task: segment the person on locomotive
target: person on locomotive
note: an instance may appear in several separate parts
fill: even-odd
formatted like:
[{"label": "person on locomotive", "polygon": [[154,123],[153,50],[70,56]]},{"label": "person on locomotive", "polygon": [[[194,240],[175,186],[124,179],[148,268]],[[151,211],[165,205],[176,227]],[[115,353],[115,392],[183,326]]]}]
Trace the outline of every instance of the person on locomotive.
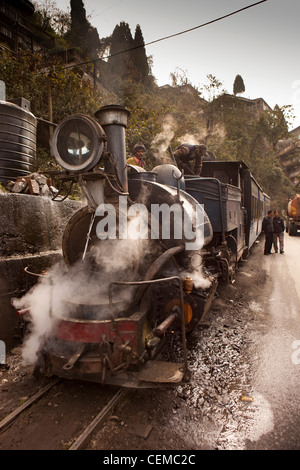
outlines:
[{"label": "person on locomotive", "polygon": [[277,238],[279,241],[280,253],[283,254],[284,252],[284,235],[285,225],[283,219],[280,217],[278,209],[274,211],[273,226],[274,230],[273,235],[273,244],[275,252],[276,253],[278,253],[278,249]]},{"label": "person on locomotive", "polygon": [[273,235],[274,231],[273,222],[273,211],[269,209],[267,216],[263,218],[262,226],[262,230],[263,230],[265,234],[265,238],[264,255],[270,255],[273,242]]},{"label": "person on locomotive", "polygon": [[211,155],[207,151],[207,147],[203,144],[199,145],[187,144],[182,144],[176,148],[174,152],[174,156],[176,160],[178,168],[182,171],[183,170],[185,175],[191,175],[200,176],[202,167],[202,163],[203,159],[211,160]]},{"label": "person on locomotive", "polygon": [[127,158],[126,163],[132,165],[139,166],[143,168],[144,168],[145,164],[145,156],[146,150],[145,146],[141,143],[137,143],[133,148],[131,157]]}]

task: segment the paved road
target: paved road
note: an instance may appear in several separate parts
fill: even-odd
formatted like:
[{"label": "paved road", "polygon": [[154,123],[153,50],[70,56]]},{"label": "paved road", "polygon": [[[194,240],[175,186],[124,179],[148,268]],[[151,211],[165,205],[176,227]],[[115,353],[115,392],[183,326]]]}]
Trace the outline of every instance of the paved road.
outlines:
[{"label": "paved road", "polygon": [[270,256],[264,256],[262,262],[262,268],[266,270],[270,277],[268,284],[269,290],[265,303],[267,323],[265,330],[255,340],[257,347],[257,363],[253,386],[256,398],[256,408],[253,418],[253,426],[251,440],[247,442],[247,449],[300,449],[300,408],[299,404],[300,392],[300,231],[297,236],[291,237],[285,234],[285,255],[274,254]]}]

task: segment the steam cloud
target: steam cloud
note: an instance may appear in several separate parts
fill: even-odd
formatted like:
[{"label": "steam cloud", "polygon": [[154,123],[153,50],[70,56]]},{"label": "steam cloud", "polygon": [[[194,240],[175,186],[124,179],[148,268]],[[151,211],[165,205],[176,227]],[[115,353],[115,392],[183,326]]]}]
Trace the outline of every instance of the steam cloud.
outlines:
[{"label": "steam cloud", "polygon": [[[88,319],[89,307],[98,320],[110,318],[112,313],[109,308],[108,300],[109,284],[113,281],[133,281],[142,280],[146,270],[159,254],[159,243],[150,239],[130,239],[131,229],[131,223],[135,226],[136,222],[133,217],[128,223],[128,239],[120,240],[100,240],[92,244],[85,260],[79,262],[68,269],[60,262],[48,270],[46,278],[39,278],[39,282],[24,296],[20,299],[13,299],[13,304],[16,309],[30,308],[30,330],[24,342],[22,353],[23,363],[34,365],[37,359],[37,354],[43,343],[52,332],[58,320],[63,319],[73,318],[79,305],[87,306],[86,317]],[[128,308],[135,292],[135,288],[130,286],[115,286],[113,298],[114,315]],[[187,274],[192,278],[196,287],[207,288],[211,282],[203,276],[201,255],[193,255],[190,272],[183,271],[179,274],[183,279]],[[178,274],[178,266],[174,266],[172,275]],[[97,308],[101,304],[104,308]]]},{"label": "steam cloud", "polygon": [[[40,278],[38,283],[24,296],[20,299],[13,299],[12,304],[17,309],[30,308],[30,329],[24,341],[22,352],[22,357],[24,364],[36,364],[37,354],[44,341],[53,330],[58,319],[66,319],[72,317],[78,305],[87,305],[87,316],[89,308],[101,304],[105,306],[97,316],[98,320],[111,314],[108,302],[109,283],[113,281],[126,281],[137,280],[140,268],[149,253],[150,247],[149,240],[129,240],[114,240],[102,241],[92,246],[85,261],[81,261],[67,270],[65,266],[59,263],[50,268],[46,277]],[[118,308],[126,309],[131,301],[134,290],[131,286],[118,287],[114,288],[113,302],[118,299]],[[114,314],[119,313],[114,308]]]}]

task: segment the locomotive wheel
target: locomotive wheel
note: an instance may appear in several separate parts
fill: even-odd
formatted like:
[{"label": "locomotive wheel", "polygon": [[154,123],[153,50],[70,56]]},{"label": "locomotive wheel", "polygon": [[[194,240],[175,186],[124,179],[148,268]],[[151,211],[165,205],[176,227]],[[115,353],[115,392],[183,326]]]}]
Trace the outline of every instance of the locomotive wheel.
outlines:
[{"label": "locomotive wheel", "polygon": [[87,206],[85,206],[77,211],[69,220],[64,231],[62,242],[62,247],[63,255],[65,262],[67,266],[71,266],[81,259],[85,247],[87,234],[90,223],[90,221],[94,211]]},{"label": "locomotive wheel", "polygon": [[[195,329],[199,322],[201,318],[202,313],[200,313],[197,303],[190,295],[184,299],[184,316],[185,320],[186,332],[189,333]],[[173,298],[166,306],[166,311],[168,314],[171,312],[172,308],[176,306],[180,307],[181,303],[179,298]]]}]

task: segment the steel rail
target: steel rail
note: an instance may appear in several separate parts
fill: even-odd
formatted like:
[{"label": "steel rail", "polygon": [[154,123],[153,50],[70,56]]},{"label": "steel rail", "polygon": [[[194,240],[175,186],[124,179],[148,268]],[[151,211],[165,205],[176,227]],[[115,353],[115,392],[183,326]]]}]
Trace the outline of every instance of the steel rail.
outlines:
[{"label": "steel rail", "polygon": [[2,420],[0,422],[0,432],[1,432],[7,428],[24,410],[28,408],[34,403],[44,396],[51,388],[59,382],[60,382],[60,379],[57,379],[43,388],[38,392],[17,408]]},{"label": "steel rail", "polygon": [[130,392],[126,389],[120,389],[108,403],[87,427],[84,431],[74,442],[68,450],[78,450],[83,447],[83,446],[92,433],[96,428],[107,416],[117,403],[123,399]]}]

